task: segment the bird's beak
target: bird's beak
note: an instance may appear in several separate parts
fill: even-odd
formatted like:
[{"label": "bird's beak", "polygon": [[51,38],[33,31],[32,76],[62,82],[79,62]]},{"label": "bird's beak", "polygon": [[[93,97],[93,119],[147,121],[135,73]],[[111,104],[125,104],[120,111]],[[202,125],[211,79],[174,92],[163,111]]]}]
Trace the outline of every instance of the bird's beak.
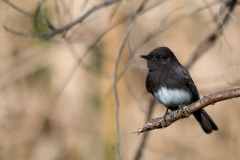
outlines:
[{"label": "bird's beak", "polygon": [[148,55],[140,55],[140,57],[146,59],[147,60],[148,59]]}]

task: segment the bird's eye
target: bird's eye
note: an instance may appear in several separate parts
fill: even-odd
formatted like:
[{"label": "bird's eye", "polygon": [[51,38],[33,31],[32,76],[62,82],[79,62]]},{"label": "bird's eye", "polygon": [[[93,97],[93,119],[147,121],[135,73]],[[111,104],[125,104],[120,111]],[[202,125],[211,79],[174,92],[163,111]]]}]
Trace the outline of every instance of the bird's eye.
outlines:
[{"label": "bird's eye", "polygon": [[157,60],[161,60],[162,58],[162,56],[158,56],[157,59]]}]

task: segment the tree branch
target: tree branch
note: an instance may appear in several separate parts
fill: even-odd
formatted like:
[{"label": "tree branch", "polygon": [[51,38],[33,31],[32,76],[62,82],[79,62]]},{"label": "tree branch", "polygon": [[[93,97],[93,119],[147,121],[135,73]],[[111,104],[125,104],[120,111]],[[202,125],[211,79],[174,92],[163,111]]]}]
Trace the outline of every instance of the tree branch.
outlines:
[{"label": "tree branch", "polygon": [[[148,133],[144,134],[144,135],[138,148],[136,154],[134,158],[134,160],[140,160],[143,153],[143,150],[146,144],[147,140],[149,136],[149,133]],[[156,100],[155,99],[151,99],[149,103],[148,111],[146,119],[146,123],[147,123],[151,116],[153,112],[154,107],[156,103]]]},{"label": "tree branch", "polygon": [[141,133],[156,129],[168,127],[170,125],[174,122],[180,119],[185,118],[189,116],[194,112],[199,109],[206,107],[206,106],[216,104],[214,103],[229,99],[234,98],[240,97],[240,88],[235,88],[237,89],[234,89],[223,91],[208,95],[201,99],[189,105],[175,111],[167,115],[166,116],[165,121],[163,117],[154,118],[149,121],[144,127],[137,130],[138,131],[132,132],[138,135]]},{"label": "tree branch", "polygon": [[[80,17],[73,21],[59,28],[53,30],[47,33],[41,34],[28,34],[19,32],[9,28],[7,26],[3,26],[5,30],[11,33],[22,36],[31,37],[29,38],[35,37],[39,37],[50,38],[56,35],[64,32],[69,30],[70,29],[74,26],[82,22],[89,16],[99,10],[106,7],[118,2],[120,1],[118,0],[111,0],[104,2],[98,5],[94,6],[85,13]],[[10,6],[9,1],[5,0],[6,4],[7,2]],[[22,11],[20,9],[20,11],[24,13],[25,15],[27,14]],[[19,11],[19,9],[17,9],[18,11]],[[16,8],[15,6],[14,8]]]},{"label": "tree branch", "polygon": [[121,150],[120,135],[119,118],[119,110],[120,104],[118,96],[117,84],[118,74],[118,69],[121,57],[123,53],[123,50],[125,46],[131,32],[133,28],[135,22],[139,14],[143,9],[147,1],[148,0],[143,0],[141,4],[135,13],[130,20],[126,31],[119,47],[115,63],[114,70],[113,88],[115,103],[116,103],[115,108],[116,127],[117,140],[118,152],[118,160],[121,160],[122,158]]},{"label": "tree branch", "polygon": [[192,57],[189,61],[186,66],[186,68],[190,68],[200,56],[201,56],[205,53],[212,47],[213,47],[216,42],[220,36],[223,32],[224,26],[229,20],[229,18],[232,12],[233,12],[237,2],[237,0],[233,0],[228,2],[227,3],[226,1],[225,6],[228,7],[228,11],[225,15],[222,21],[219,17],[219,21],[220,20],[218,27],[217,25],[216,31],[215,29],[202,43],[200,43],[194,52]]},{"label": "tree branch", "polygon": [[42,36],[48,38],[49,38],[57,34],[64,32],[68,30],[77,24],[82,22],[84,20],[90,15],[95,12],[99,10],[115,3],[119,2],[119,0],[109,0],[111,1],[107,1],[100,4],[96,6],[94,6],[90,9],[83,15],[77,19],[66,25],[58,29],[53,30],[53,31],[48,33]]},{"label": "tree branch", "polygon": [[24,15],[28,16],[29,17],[34,17],[29,13],[28,13],[14,4],[8,0],[3,0],[3,2],[4,2],[10,6],[17,11],[23,14]]}]

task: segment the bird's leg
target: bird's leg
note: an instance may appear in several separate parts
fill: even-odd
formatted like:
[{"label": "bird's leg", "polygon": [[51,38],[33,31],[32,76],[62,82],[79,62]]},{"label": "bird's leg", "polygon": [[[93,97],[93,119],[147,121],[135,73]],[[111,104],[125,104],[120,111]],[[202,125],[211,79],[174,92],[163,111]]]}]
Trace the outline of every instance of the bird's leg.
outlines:
[{"label": "bird's leg", "polygon": [[166,122],[166,115],[168,115],[169,114],[168,109],[168,107],[163,117],[165,122]]},{"label": "bird's leg", "polygon": [[179,109],[183,109],[186,105],[185,104],[182,104],[178,105],[178,107]]}]

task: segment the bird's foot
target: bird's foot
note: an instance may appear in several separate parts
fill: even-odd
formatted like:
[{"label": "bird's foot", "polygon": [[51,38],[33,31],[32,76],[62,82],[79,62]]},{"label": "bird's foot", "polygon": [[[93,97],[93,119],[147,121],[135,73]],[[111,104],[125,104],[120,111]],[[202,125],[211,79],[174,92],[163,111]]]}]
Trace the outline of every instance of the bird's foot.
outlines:
[{"label": "bird's foot", "polygon": [[183,109],[186,105],[185,104],[182,104],[178,105],[178,107],[179,109]]},{"label": "bird's foot", "polygon": [[164,119],[165,124],[166,122],[166,116],[169,115],[168,109],[167,109],[163,117]]}]

